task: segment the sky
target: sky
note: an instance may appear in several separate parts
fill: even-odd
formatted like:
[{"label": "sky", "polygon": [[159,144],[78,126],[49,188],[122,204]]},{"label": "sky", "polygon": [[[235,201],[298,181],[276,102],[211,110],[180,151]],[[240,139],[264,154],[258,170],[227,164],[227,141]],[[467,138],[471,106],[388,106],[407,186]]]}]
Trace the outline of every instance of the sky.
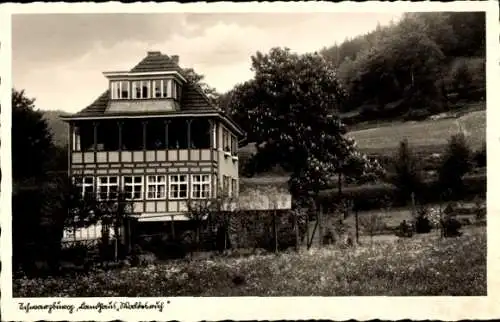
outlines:
[{"label": "sky", "polygon": [[24,89],[27,96],[36,98],[36,108],[43,110],[60,110],[72,113],[79,111],[94,101],[106,88],[108,83],[102,72],[129,70],[146,56],[147,51],[160,51],[168,55],[179,55],[180,67],[193,67],[196,72],[205,75],[205,81],[220,92],[226,92],[235,85],[252,78],[250,57],[258,51],[265,52],[275,46],[286,47],[298,53],[313,52],[375,29],[377,24],[386,25],[399,19],[402,14],[392,13],[194,13],[146,14],[34,14],[12,15],[12,66],[13,86],[19,90]]}]

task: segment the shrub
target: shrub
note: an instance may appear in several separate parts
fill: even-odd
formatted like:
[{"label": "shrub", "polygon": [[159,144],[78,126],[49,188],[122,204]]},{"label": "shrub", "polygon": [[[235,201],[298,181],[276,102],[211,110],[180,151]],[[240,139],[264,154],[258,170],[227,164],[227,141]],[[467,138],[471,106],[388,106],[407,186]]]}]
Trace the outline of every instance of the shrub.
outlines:
[{"label": "shrub", "polygon": [[443,162],[439,170],[439,184],[442,192],[449,191],[449,197],[456,199],[462,198],[465,192],[463,180],[464,175],[472,169],[471,158],[471,150],[467,143],[464,133],[460,133],[452,136],[449,140]]},{"label": "shrub", "polygon": [[399,143],[400,145],[398,153],[394,160],[394,176],[392,180],[398,191],[398,196],[402,202],[408,201],[412,193],[419,194],[422,186],[422,179],[417,166],[417,161],[416,159],[410,150],[408,145],[408,141],[406,139]]},{"label": "shrub", "polygon": [[443,236],[446,237],[457,237],[461,235],[462,233],[460,230],[462,226],[462,225],[456,218],[449,216],[447,216],[442,222]]},{"label": "shrub", "polygon": [[474,156],[474,161],[476,166],[480,168],[486,167],[487,161],[487,151],[486,144],[484,143],[481,149],[477,151],[476,152]]},{"label": "shrub", "polygon": [[415,231],[417,234],[428,233],[432,230],[433,225],[431,220],[429,217],[429,211],[426,207],[421,207],[421,208],[417,210],[417,212],[415,220]]},{"label": "shrub", "polygon": [[396,236],[400,237],[411,238],[413,235],[414,229],[411,223],[409,223],[405,220],[403,220],[396,231]]}]

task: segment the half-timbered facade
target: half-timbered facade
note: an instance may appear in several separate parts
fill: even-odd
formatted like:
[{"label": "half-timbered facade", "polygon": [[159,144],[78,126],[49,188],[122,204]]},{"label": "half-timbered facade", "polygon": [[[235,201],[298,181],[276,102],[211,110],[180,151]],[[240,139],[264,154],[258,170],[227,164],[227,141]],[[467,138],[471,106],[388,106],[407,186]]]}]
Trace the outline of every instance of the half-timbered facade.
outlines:
[{"label": "half-timbered facade", "polygon": [[198,86],[189,81],[178,64],[178,56],[168,56],[159,52],[148,52],[146,57],[129,71],[105,72],[104,76],[109,80],[109,88],[89,106],[77,113],[63,118],[67,121],[70,146],[68,157],[69,175],[81,189],[82,194],[95,193],[101,199],[115,199],[119,190],[124,192],[133,205],[133,212],[140,221],[166,221],[186,219],[185,213],[189,201],[207,199],[224,190],[232,197],[238,195],[238,142],[245,136],[240,127],[227,115],[210,101]]}]

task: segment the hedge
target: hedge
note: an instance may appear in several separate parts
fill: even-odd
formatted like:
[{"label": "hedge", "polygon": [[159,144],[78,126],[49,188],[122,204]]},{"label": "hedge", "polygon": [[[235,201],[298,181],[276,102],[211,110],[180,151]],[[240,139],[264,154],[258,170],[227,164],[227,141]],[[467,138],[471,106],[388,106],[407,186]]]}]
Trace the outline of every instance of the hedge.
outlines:
[{"label": "hedge", "polygon": [[[338,189],[330,189],[321,191],[318,197],[320,202],[326,204],[339,202],[339,199],[351,199],[358,210],[369,210],[383,208],[387,199],[393,202],[393,205],[397,205],[395,196],[397,189],[394,185],[387,183],[380,183],[378,184],[369,184],[357,186],[348,186],[343,188],[341,196],[338,193]],[[464,181],[466,200],[471,200],[477,197],[486,198],[486,173],[470,175],[464,177]],[[417,201],[423,204],[438,202],[440,201],[441,192],[436,181],[428,181],[424,183],[424,188],[419,196]]]}]

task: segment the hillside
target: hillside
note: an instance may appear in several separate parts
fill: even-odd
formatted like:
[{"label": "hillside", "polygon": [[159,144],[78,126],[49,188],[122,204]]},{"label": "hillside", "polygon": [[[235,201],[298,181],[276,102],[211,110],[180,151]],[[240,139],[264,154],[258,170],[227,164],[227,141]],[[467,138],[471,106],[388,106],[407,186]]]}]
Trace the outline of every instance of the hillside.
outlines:
[{"label": "hillside", "polygon": [[63,147],[67,144],[68,140],[67,135],[67,125],[61,120],[59,116],[69,114],[59,110],[54,111],[42,111],[44,118],[47,122],[52,133],[54,142],[56,146]]}]

